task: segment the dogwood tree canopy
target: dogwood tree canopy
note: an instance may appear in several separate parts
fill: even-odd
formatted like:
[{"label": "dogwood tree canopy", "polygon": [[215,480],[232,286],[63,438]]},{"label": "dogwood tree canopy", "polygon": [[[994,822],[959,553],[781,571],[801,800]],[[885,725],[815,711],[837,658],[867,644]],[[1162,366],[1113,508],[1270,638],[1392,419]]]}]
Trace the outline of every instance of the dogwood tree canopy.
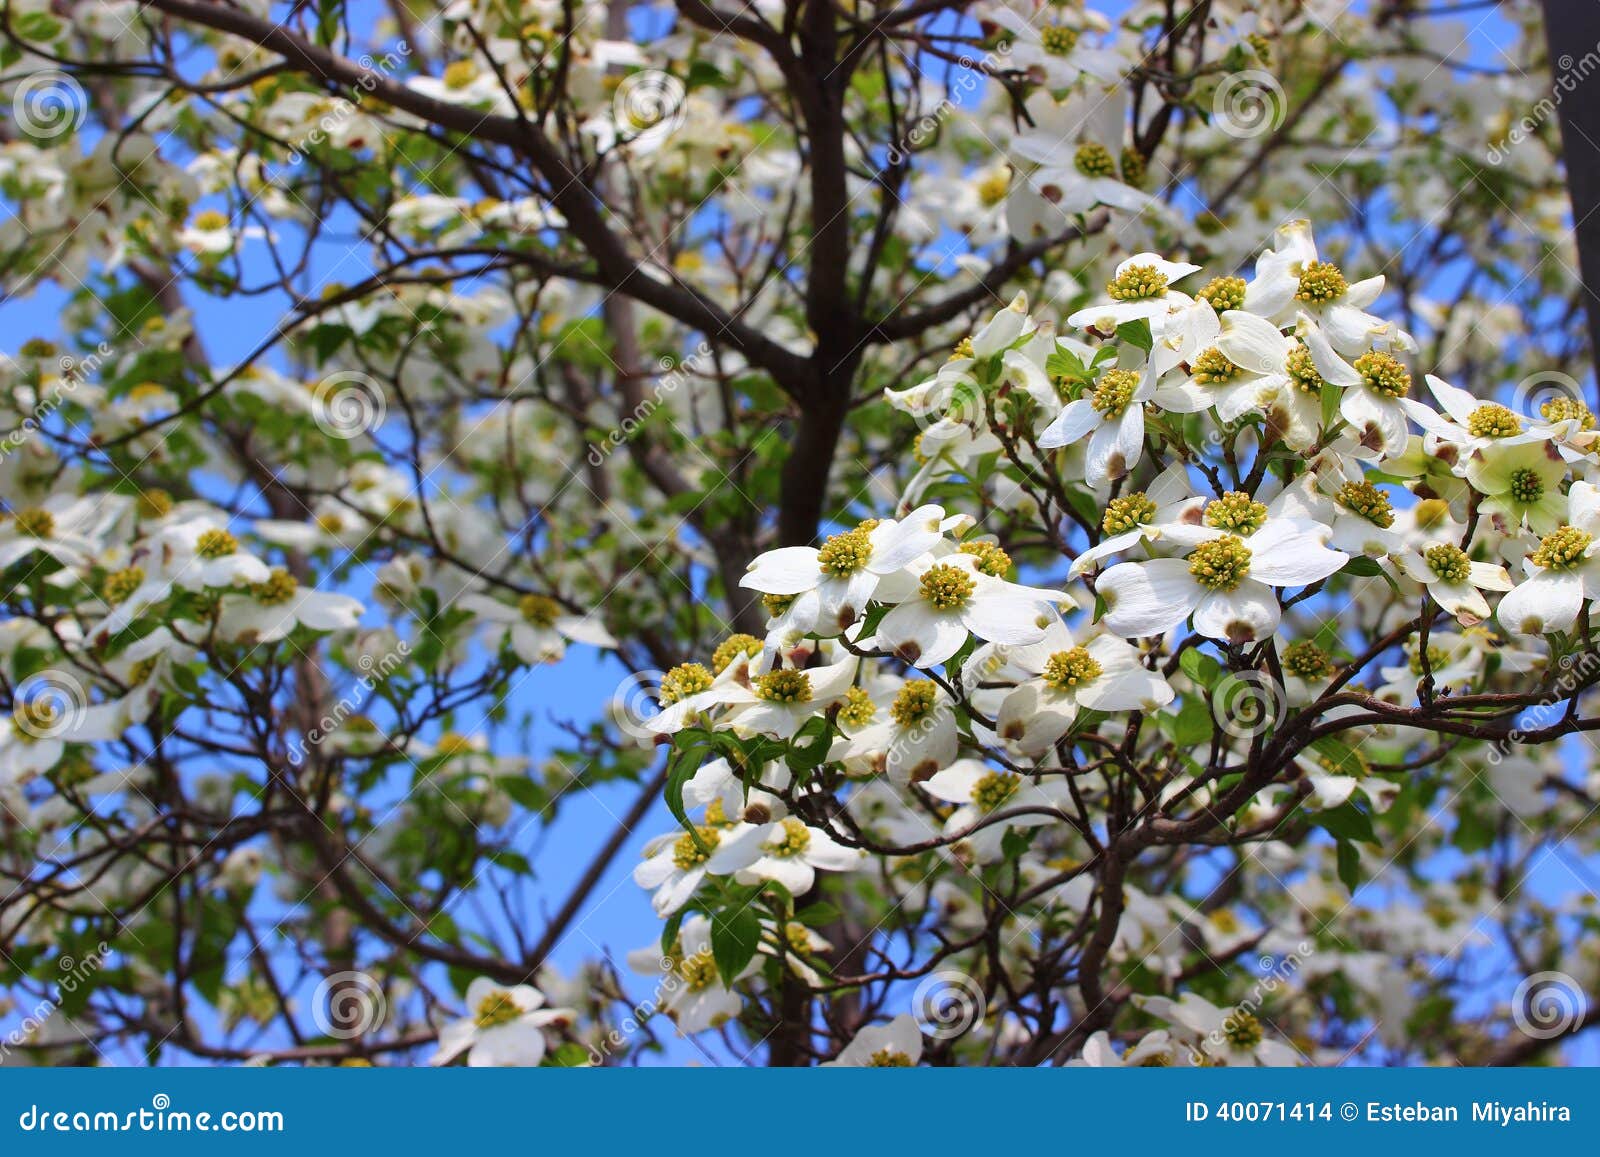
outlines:
[{"label": "dogwood tree canopy", "polygon": [[[0,272],[6,293],[0,409],[0,975],[21,1018],[6,1060],[621,1064],[694,1055],[770,1064],[1333,1064],[1350,1057],[1502,1064],[1552,1056],[1598,1006],[1592,601],[1600,591],[1600,438],[1551,89],[1600,60],[1548,57],[1535,3],[1111,2],[425,0],[0,0]],[[643,891],[655,909],[614,943],[585,924]],[[600,668],[618,693],[577,702],[572,672]]]}]

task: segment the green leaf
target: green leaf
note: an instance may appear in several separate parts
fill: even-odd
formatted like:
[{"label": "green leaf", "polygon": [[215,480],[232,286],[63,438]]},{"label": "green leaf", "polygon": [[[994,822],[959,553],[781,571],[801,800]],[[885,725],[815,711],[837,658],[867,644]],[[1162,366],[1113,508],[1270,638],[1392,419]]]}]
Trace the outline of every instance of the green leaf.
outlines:
[{"label": "green leaf", "polygon": [[1211,710],[1203,699],[1196,697],[1187,698],[1172,724],[1172,738],[1174,743],[1181,747],[1197,746],[1210,741],[1215,729],[1215,722]]},{"label": "green leaf", "polygon": [[738,908],[717,913],[712,916],[711,943],[714,962],[725,985],[731,985],[753,958],[757,950],[760,936],[759,916],[752,900],[741,898]]},{"label": "green leaf", "polygon": [[1117,327],[1116,335],[1119,341],[1132,345],[1147,353],[1151,352],[1153,348],[1153,340],[1148,322],[1141,319],[1136,321],[1126,322]]},{"label": "green leaf", "polygon": [[1347,803],[1337,808],[1320,813],[1316,817],[1317,824],[1327,830],[1341,842],[1359,841],[1374,846],[1381,846],[1375,833],[1370,815],[1351,804]]},{"label": "green leaf", "polygon": [[1208,690],[1214,687],[1223,674],[1223,668],[1212,656],[1196,648],[1190,648],[1182,653],[1180,660],[1180,669],[1196,684]]},{"label": "green leaf", "polygon": [[827,717],[820,715],[811,719],[795,734],[788,758],[789,767],[798,772],[812,770],[826,761],[828,752],[832,745],[832,731]]},{"label": "green leaf", "polygon": [[1342,389],[1330,383],[1325,383],[1322,388],[1320,396],[1321,408],[1321,428],[1324,432],[1332,430],[1333,426],[1339,419]]},{"label": "green leaf", "polygon": [[1338,876],[1341,881],[1353,895],[1361,883],[1359,855],[1354,845],[1347,841],[1341,839],[1336,846]]}]

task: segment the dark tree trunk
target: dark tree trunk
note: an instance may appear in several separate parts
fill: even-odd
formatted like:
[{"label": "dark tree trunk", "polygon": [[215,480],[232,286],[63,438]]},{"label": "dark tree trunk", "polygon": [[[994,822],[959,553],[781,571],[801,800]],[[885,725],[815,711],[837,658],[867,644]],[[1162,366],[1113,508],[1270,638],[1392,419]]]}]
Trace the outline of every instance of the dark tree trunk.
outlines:
[{"label": "dark tree trunk", "polygon": [[1600,93],[1587,90],[1591,82],[1600,87],[1600,79],[1591,75],[1593,60],[1584,61],[1588,54],[1600,52],[1600,5],[1591,0],[1544,0],[1543,4],[1554,99],[1557,108],[1583,286],[1592,358],[1600,359]]}]

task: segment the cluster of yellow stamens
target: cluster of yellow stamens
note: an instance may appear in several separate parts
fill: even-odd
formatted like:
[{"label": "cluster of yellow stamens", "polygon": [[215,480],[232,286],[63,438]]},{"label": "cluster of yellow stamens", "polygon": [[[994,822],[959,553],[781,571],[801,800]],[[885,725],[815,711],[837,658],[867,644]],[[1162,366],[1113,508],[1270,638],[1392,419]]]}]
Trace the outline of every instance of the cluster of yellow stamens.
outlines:
[{"label": "cluster of yellow stamens", "polygon": [[715,674],[720,674],[730,665],[742,656],[752,658],[761,654],[763,647],[762,640],[747,634],[737,633],[724,640],[714,651],[712,659],[712,669]]},{"label": "cluster of yellow stamens", "polygon": [[1354,366],[1366,385],[1375,392],[1386,397],[1397,398],[1406,396],[1410,391],[1412,380],[1410,373],[1402,363],[1392,355],[1384,351],[1372,350],[1356,359]]},{"label": "cluster of yellow stamens", "polygon": [[1309,682],[1323,681],[1331,675],[1333,666],[1329,656],[1313,642],[1307,640],[1294,643],[1285,649],[1282,658],[1282,666],[1285,671]]},{"label": "cluster of yellow stamens", "polygon": [[1424,559],[1431,570],[1441,581],[1454,585],[1466,582],[1470,574],[1470,558],[1459,548],[1449,544],[1440,544],[1428,548],[1424,554]]},{"label": "cluster of yellow stamens", "polygon": [[1326,383],[1317,369],[1309,349],[1303,342],[1299,342],[1290,352],[1286,360],[1286,371],[1298,389],[1306,393],[1320,393]]},{"label": "cluster of yellow stamens", "polygon": [[1113,369],[1106,372],[1095,387],[1090,399],[1092,407],[1107,419],[1121,418],[1131,403],[1140,382],[1140,374],[1132,370]]},{"label": "cluster of yellow stamens", "polygon": [[1314,304],[1325,304],[1343,297],[1348,289],[1348,282],[1339,267],[1333,263],[1314,261],[1304,267],[1300,275],[1295,296],[1297,300]]},{"label": "cluster of yellow stamens", "polygon": [[1191,365],[1191,375],[1196,382],[1203,385],[1215,385],[1224,384],[1234,379],[1240,371],[1239,367],[1228,359],[1217,347],[1211,347],[1199,354]]},{"label": "cluster of yellow stamens", "polygon": [[1226,593],[1236,590],[1249,574],[1252,553],[1239,537],[1225,535],[1219,538],[1201,544],[1189,555],[1190,573],[1200,585],[1211,591]]},{"label": "cluster of yellow stamens", "polygon": [[1521,422],[1517,415],[1506,407],[1495,403],[1485,403],[1475,408],[1469,415],[1466,422],[1469,433],[1476,437],[1495,439],[1510,437],[1521,432]]},{"label": "cluster of yellow stamens", "polygon": [[811,833],[802,821],[792,816],[781,821],[781,834],[765,845],[766,850],[775,857],[788,858],[800,855],[806,851],[811,841]]},{"label": "cluster of yellow stamens", "polygon": [[840,707],[837,717],[840,723],[853,728],[862,728],[869,724],[875,716],[877,708],[870,695],[862,688],[853,686],[846,692],[844,704]]},{"label": "cluster of yellow stamens", "polygon": [[1046,684],[1059,691],[1068,691],[1097,678],[1104,672],[1101,664],[1081,645],[1068,650],[1053,653],[1047,661],[1042,676]]},{"label": "cluster of yellow stamens", "polygon": [[784,669],[770,672],[760,676],[754,682],[753,692],[762,700],[777,703],[808,703],[812,697],[812,689],[808,672]]},{"label": "cluster of yellow stamens", "polygon": [[509,993],[501,990],[494,990],[482,998],[474,1012],[474,1024],[481,1029],[488,1029],[516,1021],[524,1014],[524,1010],[518,1005]]},{"label": "cluster of yellow stamens", "polygon": [[1131,265],[1106,286],[1107,295],[1114,300],[1122,302],[1154,299],[1164,295],[1168,288],[1168,278],[1155,265]]},{"label": "cluster of yellow stamens", "polygon": [[1009,773],[992,771],[980,778],[973,786],[971,796],[972,803],[981,811],[985,813],[991,812],[1002,806],[1018,791],[1021,781],[1019,776]]},{"label": "cluster of yellow stamens", "polygon": [[1226,276],[1213,279],[1196,292],[1196,297],[1209,303],[1217,313],[1242,308],[1247,287],[1246,281],[1239,277]]},{"label": "cluster of yellow stamens", "polygon": [[1012,565],[1012,561],[1008,553],[995,543],[984,541],[977,541],[963,544],[959,548],[959,552],[973,557],[977,571],[992,577],[1003,578],[1008,574]]},{"label": "cluster of yellow stamens", "polygon": [[102,588],[102,596],[109,605],[116,605],[126,600],[144,581],[145,573],[141,567],[132,566],[109,574],[104,581]]},{"label": "cluster of yellow stamens", "polygon": [[1156,504],[1141,490],[1113,500],[1108,505],[1102,518],[1101,529],[1107,536],[1124,533],[1150,521],[1156,513]]},{"label": "cluster of yellow stamens", "polygon": [[851,531],[830,536],[818,551],[819,568],[824,573],[834,577],[849,577],[864,568],[871,558],[872,552],[870,533],[876,522],[863,523]]},{"label": "cluster of yellow stamens", "polygon": [[219,529],[208,529],[199,535],[196,542],[195,552],[199,557],[207,559],[216,559],[234,554],[238,548],[238,540],[227,531]]},{"label": "cluster of yellow stamens", "polygon": [[961,608],[975,591],[976,585],[971,575],[960,568],[947,564],[940,564],[927,569],[919,581],[920,596],[936,610],[947,611]]},{"label": "cluster of yellow stamens", "polygon": [[670,706],[690,696],[709,689],[714,683],[713,674],[703,665],[696,662],[688,662],[675,667],[663,676],[658,694],[658,700],[663,707]]},{"label": "cluster of yellow stamens", "polygon": [[1092,178],[1107,178],[1116,176],[1116,160],[1106,147],[1097,143],[1089,142],[1079,145],[1074,154],[1074,166],[1080,174]]},{"label": "cluster of yellow stamens", "polygon": [[1578,400],[1564,397],[1557,397],[1544,402],[1540,407],[1540,414],[1547,422],[1556,423],[1571,420],[1577,420],[1580,430],[1590,431],[1596,428],[1595,416],[1585,404]]},{"label": "cluster of yellow stamens", "polygon": [[52,513],[41,508],[26,508],[16,512],[14,519],[16,531],[19,535],[40,539],[49,539],[55,531],[55,520]]},{"label": "cluster of yellow stamens", "polygon": [[685,833],[674,842],[672,857],[674,865],[681,870],[688,871],[705,862],[720,843],[720,832],[711,825],[697,826],[695,834]]},{"label": "cluster of yellow stamens", "polygon": [[298,587],[298,582],[285,568],[272,568],[267,581],[250,585],[251,594],[258,603],[269,606],[282,604],[292,598]]},{"label": "cluster of yellow stamens", "polygon": [[1204,514],[1204,521],[1207,526],[1240,534],[1252,534],[1264,525],[1268,513],[1266,505],[1254,500],[1247,494],[1241,491],[1231,491],[1207,504]]},{"label": "cluster of yellow stamens", "polygon": [[519,598],[518,609],[522,618],[531,625],[547,629],[552,627],[561,613],[561,607],[553,598],[535,593],[528,593]]},{"label": "cluster of yellow stamens", "polygon": [[1534,564],[1543,568],[1558,571],[1571,570],[1584,560],[1587,550],[1594,540],[1592,535],[1569,525],[1564,525],[1543,538],[1539,547],[1530,557]]},{"label": "cluster of yellow stamens", "polygon": [[911,727],[931,714],[937,700],[938,688],[932,680],[917,680],[906,683],[899,692],[891,706],[890,713],[895,723],[903,727]]},{"label": "cluster of yellow stamens", "polygon": [[1370,482],[1345,482],[1336,496],[1336,502],[1380,528],[1386,529],[1393,525],[1394,519],[1391,503],[1386,493]]}]

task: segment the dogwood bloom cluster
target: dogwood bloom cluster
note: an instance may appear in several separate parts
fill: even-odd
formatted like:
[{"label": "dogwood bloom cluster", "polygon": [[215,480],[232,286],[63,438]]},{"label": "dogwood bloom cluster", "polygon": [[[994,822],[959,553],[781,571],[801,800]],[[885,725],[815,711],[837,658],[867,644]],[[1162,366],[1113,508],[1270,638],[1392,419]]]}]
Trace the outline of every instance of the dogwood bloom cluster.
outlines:
[{"label": "dogwood bloom cluster", "polygon": [[[739,636],[664,675],[651,731],[676,743],[668,800],[686,827],[652,840],[634,877],[675,929],[686,911],[710,920],[724,986],[761,991],[790,974],[736,944],[740,912],[788,922],[867,873],[899,903],[921,907],[974,986],[1002,1004],[964,1026],[974,1041],[1023,1033],[1046,1060],[1064,1046],[1087,1063],[1294,1064],[1318,1058],[1272,1036],[1254,1011],[1229,1010],[1182,986],[1180,928],[1199,922],[1214,952],[1280,944],[1278,929],[1246,930],[1231,913],[1131,891],[1120,873],[1176,836],[1271,847],[1286,828],[1321,830],[1347,888],[1365,878],[1364,847],[1405,786],[1404,767],[1429,722],[1515,747],[1515,690],[1546,689],[1593,656],[1588,615],[1600,578],[1600,430],[1578,396],[1548,396],[1532,411],[1496,399],[1494,383],[1454,384],[1424,372],[1413,336],[1379,313],[1384,277],[1359,277],[1319,251],[1309,223],[1289,222],[1243,276],[1147,252],[1122,259],[1096,299],[1053,322],[1017,298],[960,342],[938,372],[887,397],[921,424],[920,460],[897,510],[836,527],[817,547],[786,547],[754,558],[740,584],[760,595],[769,617],[765,637]],[[1134,999],[1062,1019],[1024,998],[1005,1001],[986,978],[1048,950],[1110,961]],[[839,1063],[916,1062],[899,1020],[841,1052]],[[954,947],[1004,881],[1000,961]],[[1596,675],[1592,669],[1552,692],[1575,701]],[[1140,1026],[1162,1023],[1118,1050],[1110,1037]],[[1064,1010],[1107,1001],[1086,988]],[[977,895],[955,902],[966,881],[984,881]]]}]

